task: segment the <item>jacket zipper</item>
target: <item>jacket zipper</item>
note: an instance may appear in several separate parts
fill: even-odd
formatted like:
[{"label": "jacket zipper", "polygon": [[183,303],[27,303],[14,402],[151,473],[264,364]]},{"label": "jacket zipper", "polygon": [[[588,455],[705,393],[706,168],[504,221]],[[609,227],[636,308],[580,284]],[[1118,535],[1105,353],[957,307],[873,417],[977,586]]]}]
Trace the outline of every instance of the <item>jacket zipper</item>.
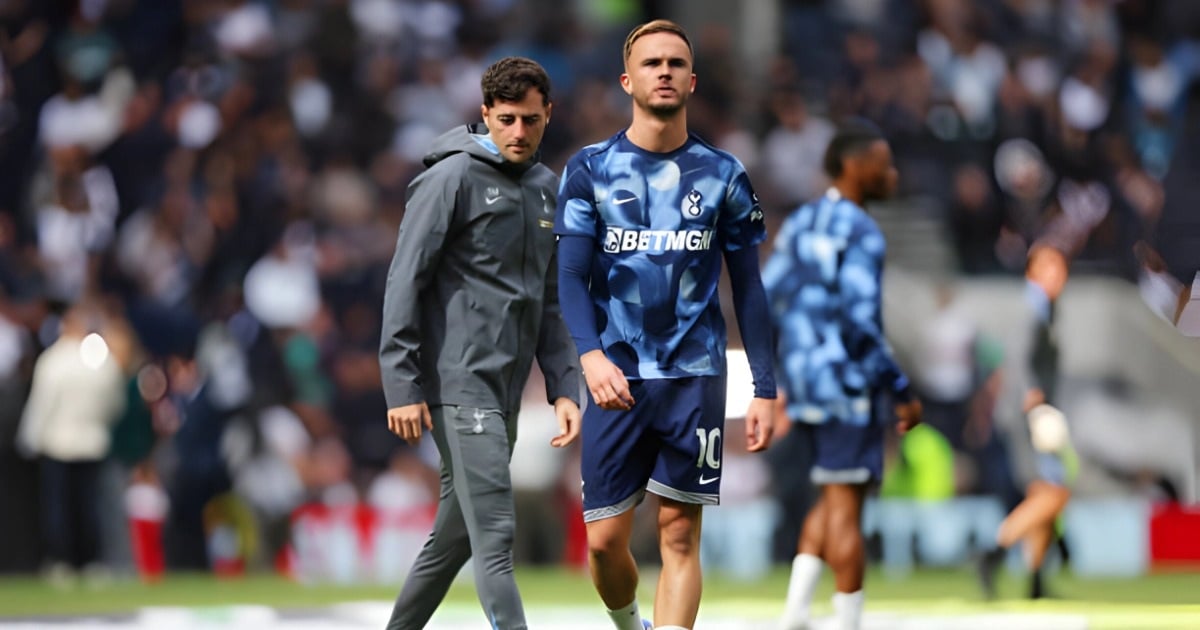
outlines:
[{"label": "jacket zipper", "polygon": [[[525,187],[523,182],[518,181],[518,187],[520,194],[518,212],[520,217],[522,245],[522,256],[520,265],[522,286],[528,286],[528,245],[529,241],[528,234],[528,217],[526,216]],[[525,300],[523,300],[517,311],[518,333],[517,355],[519,356],[524,345],[521,336],[522,323],[524,318]],[[514,372],[510,377],[508,388],[510,397],[514,391],[513,381],[520,376]],[[520,392],[516,392],[519,400]],[[511,404],[512,400],[507,402]]]}]

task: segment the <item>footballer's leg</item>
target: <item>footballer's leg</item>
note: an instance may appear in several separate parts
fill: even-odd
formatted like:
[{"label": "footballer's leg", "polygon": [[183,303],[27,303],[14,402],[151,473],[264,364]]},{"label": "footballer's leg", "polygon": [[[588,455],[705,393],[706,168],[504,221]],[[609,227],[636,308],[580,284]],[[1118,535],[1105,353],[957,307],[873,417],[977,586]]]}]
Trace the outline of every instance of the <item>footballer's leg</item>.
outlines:
[{"label": "footballer's leg", "polygon": [[1026,498],[1005,518],[1000,527],[996,542],[1002,547],[1009,548],[1034,528],[1045,523],[1051,523],[1062,511],[1070,497],[1070,491],[1065,487],[1043,481],[1034,481],[1028,486]]},{"label": "footballer's leg", "polygon": [[[819,493],[815,502],[811,505],[802,525],[797,544],[797,553],[793,560],[785,602],[783,615],[779,626],[780,630],[804,630],[809,627],[811,602],[823,568],[823,557],[826,534],[827,511],[823,493]],[[804,432],[808,438],[806,442],[812,450],[815,437],[812,424],[796,422],[791,430]],[[809,456],[810,461],[815,457],[815,453]]]},{"label": "footballer's leg", "polygon": [[631,411],[605,410],[594,404],[586,408],[581,433],[582,455],[581,464],[584,518],[587,534],[589,566],[594,585],[617,630],[644,630],[636,595],[639,578],[636,564],[630,549],[635,507],[641,502],[655,460],[656,446],[643,433],[648,414],[654,414],[653,401],[645,381],[631,381],[631,393],[639,403]]},{"label": "footballer's leg", "polygon": [[861,528],[861,512],[867,486],[863,484],[830,484],[825,486],[823,494],[827,503],[828,516],[826,521],[827,533],[824,557],[834,573],[836,591],[833,597],[834,612],[840,628],[847,630],[855,630],[859,627],[863,605],[863,578],[865,570],[865,554]]},{"label": "footballer's leg", "polygon": [[702,506],[694,503],[686,503],[661,497],[658,515],[659,546],[663,565],[656,591],[654,614],[655,623],[659,627],[670,627],[693,628],[697,616],[702,588],[702,576],[699,551],[702,516]]},{"label": "footballer's leg", "polygon": [[833,421],[819,425],[817,433],[817,456],[813,480],[824,482],[822,497],[826,509],[825,529],[826,533],[822,556],[834,573],[836,590],[833,605],[838,627],[851,630],[859,629],[864,600],[863,583],[865,568],[865,552],[861,529],[862,508],[868,488],[880,479],[882,474],[883,426],[874,413],[867,424]]},{"label": "footballer's leg", "polygon": [[661,445],[656,464],[646,489],[660,497],[658,516],[659,547],[663,565],[656,591],[654,617],[657,628],[693,628],[698,611],[702,587],[700,545],[702,505],[718,505],[721,485],[726,382],[725,375],[660,380],[657,392],[653,430]]},{"label": "footballer's leg", "polygon": [[1030,573],[1030,586],[1029,595],[1030,599],[1039,599],[1046,596],[1042,569],[1046,553],[1054,539],[1054,528],[1053,519],[1032,528],[1022,539],[1026,565]]},{"label": "footballer's leg", "polygon": [[834,574],[836,591],[833,601],[836,615],[844,628],[857,628],[863,604],[863,577],[865,569],[865,553],[860,524],[862,505],[867,486],[863,484],[824,484],[822,488],[821,496],[806,519],[801,537],[800,552],[794,560],[783,617],[780,626],[781,630],[803,630],[809,628],[811,599],[820,575],[822,559],[828,563]]},{"label": "footballer's leg", "polygon": [[1028,485],[1026,498],[1014,508],[1002,522],[997,533],[996,547],[984,553],[980,562],[980,578],[985,597],[995,597],[995,575],[1003,561],[1005,550],[1022,540],[1026,541],[1026,562],[1033,575],[1033,584],[1030,596],[1040,597],[1042,592],[1040,568],[1047,550],[1054,538],[1054,522],[1069,500],[1070,492],[1065,486],[1038,480]]},{"label": "footballer's leg", "polygon": [[1022,541],[1024,546],[1026,566],[1032,572],[1039,571],[1043,565],[1046,554],[1053,540],[1054,533],[1052,521],[1038,525],[1028,531]]},{"label": "footballer's leg", "polygon": [[841,593],[851,593],[861,590],[865,566],[865,555],[860,523],[862,506],[867,486],[860,484],[829,484],[823,487],[823,501],[826,505],[827,516],[825,526],[828,532],[823,556],[834,572],[836,589]]},{"label": "footballer's leg", "polygon": [[630,548],[630,542],[635,511],[629,509],[617,515],[586,523],[588,545],[589,565],[593,582],[601,599],[609,610],[619,610],[635,599],[638,582],[638,570]]},{"label": "footballer's leg", "polygon": [[797,553],[801,555],[810,555],[819,559],[823,557],[826,535],[828,511],[822,494],[810,509],[804,520],[797,547]]},{"label": "footballer's leg", "polygon": [[1038,599],[1046,596],[1042,570],[1046,554],[1049,548],[1055,541],[1055,522],[1070,499],[1070,491],[1066,487],[1048,482],[1034,482],[1039,484],[1035,499],[1040,509],[1044,511],[1043,517],[1038,524],[1030,529],[1023,538],[1024,546],[1026,550],[1026,563],[1031,575],[1029,595],[1031,599]]},{"label": "footballer's leg", "polygon": [[630,549],[630,540],[633,528],[634,512],[632,508],[613,516],[586,522],[590,571],[594,585],[606,608],[608,615],[618,630],[643,630],[650,624],[642,619],[636,595],[639,578],[637,567]]}]

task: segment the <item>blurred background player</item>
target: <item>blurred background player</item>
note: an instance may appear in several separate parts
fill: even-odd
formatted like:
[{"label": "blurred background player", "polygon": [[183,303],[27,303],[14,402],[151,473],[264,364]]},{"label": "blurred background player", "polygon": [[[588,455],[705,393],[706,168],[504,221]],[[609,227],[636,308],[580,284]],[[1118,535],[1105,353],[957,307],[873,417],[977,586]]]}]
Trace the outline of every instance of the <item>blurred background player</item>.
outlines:
[{"label": "blurred background player", "polygon": [[437,139],[426,161],[430,168],[412,182],[388,280],[380,357],[391,431],[413,444],[426,429],[432,432],[442,459],[440,499],[433,531],[419,555],[397,599],[388,628],[416,630],[426,625],[465,562],[473,556],[477,593],[492,629],[526,629],[524,610],[513,575],[514,503],[509,468],[522,392],[535,355],[546,380],[547,399],[555,408],[560,431],[551,444],[565,447],[577,437],[580,423],[578,366],[559,310],[553,232],[554,174],[537,160],[537,151],[551,113],[549,78],[541,66],[527,58],[507,57],[494,63],[482,77],[484,125],[460,126]]},{"label": "blurred background player", "polygon": [[765,237],[764,217],[741,162],[729,154],[715,149],[688,133],[686,103],[696,84],[691,43],[681,27],[663,19],[636,26],[626,38],[621,86],[634,99],[632,124],[606,141],[583,148],[569,162],[563,175],[556,229],[559,235],[560,285],[565,319],[574,339],[594,405],[588,407],[582,440],[583,501],[593,582],[618,629],[641,630],[643,625],[636,599],[638,571],[629,546],[635,508],[648,490],[660,497],[658,513],[659,548],[663,564],[655,598],[654,615],[658,628],[691,628],[695,622],[701,594],[700,536],[702,506],[719,503],[726,384],[726,330],[717,292],[722,254],[729,267],[736,316],[753,372],[755,392],[744,420],[748,451],[760,451],[769,445],[775,393],[768,314],[759,272],[757,246]]},{"label": "blurred background player", "polygon": [[862,208],[866,202],[887,199],[897,185],[890,147],[879,129],[864,120],[843,124],[827,148],[823,162],[833,185],[821,198],[800,207],[783,225],[763,275],[779,340],[779,362],[783,369],[787,412],[797,429],[808,432],[815,457],[810,479],[821,487],[820,497],[805,518],[793,564],[782,625],[785,630],[808,628],[810,601],[824,561],[834,570],[836,591],[833,601],[838,629],[858,629],[863,602],[864,546],[861,531],[861,512],[867,489],[882,478],[883,428],[877,397],[888,394],[896,401],[897,431],[904,433],[920,421],[921,406],[910,394],[909,382],[893,358],[881,325],[881,284],[886,241],[878,227]]},{"label": "blurred background player", "polygon": [[1036,599],[1046,595],[1042,579],[1042,568],[1047,551],[1056,538],[1056,523],[1071,496],[1070,485],[1078,470],[1078,461],[1070,439],[1066,418],[1058,408],[1059,350],[1054,328],[1056,306],[1069,275],[1067,256],[1060,250],[1050,245],[1040,244],[1031,249],[1026,272],[1027,284],[1026,298],[1033,315],[1033,336],[1029,359],[1033,383],[1025,395],[1024,408],[1037,461],[1037,478],[1028,485],[1024,500],[1013,509],[1000,525],[996,540],[996,547],[982,555],[980,571],[981,583],[986,597],[995,597],[995,575],[1009,548],[1018,542],[1023,542],[1024,561],[1031,575],[1029,597]]}]

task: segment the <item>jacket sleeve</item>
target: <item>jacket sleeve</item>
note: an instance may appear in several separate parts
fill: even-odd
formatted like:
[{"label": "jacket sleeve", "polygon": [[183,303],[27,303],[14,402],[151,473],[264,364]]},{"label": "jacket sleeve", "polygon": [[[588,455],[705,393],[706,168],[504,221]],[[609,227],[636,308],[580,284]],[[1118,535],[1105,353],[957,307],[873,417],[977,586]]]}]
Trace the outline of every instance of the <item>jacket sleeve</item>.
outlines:
[{"label": "jacket sleeve", "polygon": [[858,227],[850,238],[838,271],[837,280],[845,311],[844,331],[847,350],[862,366],[872,386],[888,388],[900,400],[910,400],[909,382],[894,359],[882,327],[882,280],[883,264],[886,247],[883,235],[873,227]]},{"label": "jacket sleeve", "polygon": [[405,213],[400,226],[395,250],[388,274],[384,298],[380,350],[379,354],[383,387],[388,407],[393,408],[425,401],[419,363],[420,335],[420,299],[434,277],[454,218],[462,173],[448,161],[444,161],[417,177],[408,187]]},{"label": "jacket sleeve", "polygon": [[558,294],[558,276],[557,253],[552,255],[546,274],[542,319],[537,350],[537,361],[544,376],[548,402],[552,404],[560,397],[565,397],[580,405],[581,385],[580,381],[581,371],[575,345],[564,321]]}]

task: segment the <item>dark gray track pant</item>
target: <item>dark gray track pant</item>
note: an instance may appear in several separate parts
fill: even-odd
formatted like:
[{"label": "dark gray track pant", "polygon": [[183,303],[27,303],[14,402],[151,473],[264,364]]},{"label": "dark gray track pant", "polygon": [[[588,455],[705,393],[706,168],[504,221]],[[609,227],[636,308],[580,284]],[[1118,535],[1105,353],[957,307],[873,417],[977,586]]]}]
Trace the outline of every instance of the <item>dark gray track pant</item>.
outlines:
[{"label": "dark gray track pant", "polygon": [[388,626],[388,630],[419,630],[425,626],[445,596],[453,580],[468,559],[474,558],[474,576],[478,596],[490,626],[496,630],[525,630],[527,626],[521,600],[514,580],[512,551],[515,523],[514,504],[509,471],[509,462],[516,437],[516,416],[497,411],[446,405],[431,408],[433,435],[442,460],[440,498],[433,531],[418,556],[397,599]]}]

